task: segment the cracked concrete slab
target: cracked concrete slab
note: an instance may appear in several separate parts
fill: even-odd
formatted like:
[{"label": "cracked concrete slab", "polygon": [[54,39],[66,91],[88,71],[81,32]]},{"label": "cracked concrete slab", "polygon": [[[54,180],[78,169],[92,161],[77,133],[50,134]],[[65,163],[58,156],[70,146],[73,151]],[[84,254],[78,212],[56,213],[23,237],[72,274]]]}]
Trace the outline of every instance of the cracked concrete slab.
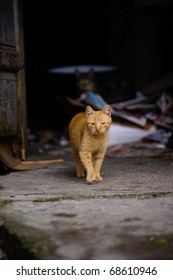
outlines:
[{"label": "cracked concrete slab", "polygon": [[39,259],[173,259],[173,171],[173,158],[112,158],[106,156],[102,169],[103,182],[90,185],[86,183],[84,178],[76,178],[72,154],[67,150],[63,163],[50,164],[46,169],[18,172],[12,172],[7,175],[1,176],[0,203],[0,216],[9,232],[15,234],[21,241],[24,247],[35,255]]}]

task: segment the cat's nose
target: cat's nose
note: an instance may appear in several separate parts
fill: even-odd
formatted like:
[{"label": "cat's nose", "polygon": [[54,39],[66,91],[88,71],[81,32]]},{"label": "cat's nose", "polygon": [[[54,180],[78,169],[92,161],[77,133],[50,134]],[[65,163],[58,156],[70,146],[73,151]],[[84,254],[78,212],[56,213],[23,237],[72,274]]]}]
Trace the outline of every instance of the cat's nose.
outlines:
[{"label": "cat's nose", "polygon": [[96,130],[99,134],[101,130],[101,127],[96,127]]}]

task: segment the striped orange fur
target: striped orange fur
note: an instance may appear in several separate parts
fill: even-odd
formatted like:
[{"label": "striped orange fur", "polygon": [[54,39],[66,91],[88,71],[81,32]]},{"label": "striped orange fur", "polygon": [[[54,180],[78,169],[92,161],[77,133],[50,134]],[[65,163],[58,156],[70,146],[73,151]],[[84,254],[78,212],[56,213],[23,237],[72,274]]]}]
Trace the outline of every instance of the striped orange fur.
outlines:
[{"label": "striped orange fur", "polygon": [[111,108],[108,104],[102,109],[104,110],[96,111],[89,106],[86,107],[86,112],[79,113],[73,117],[69,125],[69,132],[71,148],[72,148],[76,164],[76,171],[77,177],[85,177],[86,172],[86,182],[91,183],[94,181],[101,181],[103,180],[100,174],[101,167],[103,162],[107,146],[109,135],[109,128],[112,120],[111,117]]}]

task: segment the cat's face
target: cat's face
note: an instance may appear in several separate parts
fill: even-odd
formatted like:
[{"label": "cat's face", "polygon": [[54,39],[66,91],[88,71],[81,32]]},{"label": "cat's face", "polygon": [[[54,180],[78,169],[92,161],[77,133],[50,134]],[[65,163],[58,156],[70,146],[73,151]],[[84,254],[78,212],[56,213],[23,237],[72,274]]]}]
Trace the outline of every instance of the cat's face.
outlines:
[{"label": "cat's face", "polygon": [[80,79],[78,82],[78,86],[80,91],[83,92],[94,91],[95,86],[94,82],[89,79],[85,78],[87,79],[82,78],[84,79]]},{"label": "cat's face", "polygon": [[85,93],[89,91],[95,91],[96,89],[96,85],[95,80],[94,73],[91,68],[90,73],[84,74],[81,75],[79,71],[76,71],[76,78],[77,86],[79,90],[81,93]]},{"label": "cat's face", "polygon": [[101,135],[108,131],[109,128],[112,120],[111,119],[111,110],[109,105],[108,105],[101,111],[95,111],[89,106],[86,107],[87,127],[88,126],[90,134],[95,135]]}]

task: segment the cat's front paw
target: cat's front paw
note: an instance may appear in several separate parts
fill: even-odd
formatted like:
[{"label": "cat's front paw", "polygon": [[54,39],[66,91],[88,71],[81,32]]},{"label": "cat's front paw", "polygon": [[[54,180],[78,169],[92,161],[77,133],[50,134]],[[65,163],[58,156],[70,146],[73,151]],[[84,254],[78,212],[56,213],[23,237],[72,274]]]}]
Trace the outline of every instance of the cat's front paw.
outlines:
[{"label": "cat's front paw", "polygon": [[94,182],[95,180],[95,174],[93,173],[89,174],[88,174],[86,178],[87,183],[91,183],[90,184]]},{"label": "cat's front paw", "polygon": [[103,181],[103,179],[98,173],[95,177],[95,181],[98,182],[99,182]]}]

